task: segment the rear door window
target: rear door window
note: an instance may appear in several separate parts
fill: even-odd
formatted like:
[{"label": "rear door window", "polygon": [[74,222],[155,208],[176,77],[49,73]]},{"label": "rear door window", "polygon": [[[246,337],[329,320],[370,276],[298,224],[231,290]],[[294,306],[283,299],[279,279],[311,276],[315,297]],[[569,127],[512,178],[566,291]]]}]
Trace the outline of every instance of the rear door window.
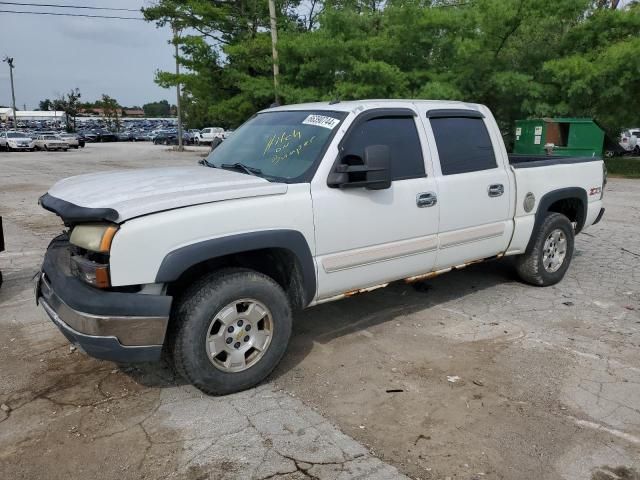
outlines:
[{"label": "rear door window", "polygon": [[431,124],[435,138],[439,156],[442,174],[449,175],[492,169],[497,167],[493,146],[488,132],[482,118],[450,117],[442,117],[440,118],[430,118]]}]

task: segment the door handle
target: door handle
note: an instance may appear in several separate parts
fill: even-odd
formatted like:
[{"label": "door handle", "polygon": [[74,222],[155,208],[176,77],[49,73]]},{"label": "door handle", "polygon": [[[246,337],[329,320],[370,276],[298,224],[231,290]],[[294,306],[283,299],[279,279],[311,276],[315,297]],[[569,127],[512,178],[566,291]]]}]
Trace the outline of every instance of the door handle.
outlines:
[{"label": "door handle", "polygon": [[437,195],[433,192],[425,192],[423,193],[419,193],[416,197],[416,203],[419,208],[431,207],[437,204]]},{"label": "door handle", "polygon": [[491,197],[497,197],[503,195],[504,191],[504,185],[502,184],[493,184],[488,187],[488,195]]}]

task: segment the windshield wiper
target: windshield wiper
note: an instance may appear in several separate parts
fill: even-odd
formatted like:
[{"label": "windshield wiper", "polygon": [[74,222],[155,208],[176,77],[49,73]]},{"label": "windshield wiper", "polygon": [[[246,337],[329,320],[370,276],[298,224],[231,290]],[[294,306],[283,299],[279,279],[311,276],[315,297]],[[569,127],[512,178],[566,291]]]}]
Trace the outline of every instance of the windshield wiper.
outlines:
[{"label": "windshield wiper", "polygon": [[262,170],[258,168],[248,166],[242,163],[236,163],[221,164],[219,168],[234,169],[241,170],[248,174],[256,176],[262,174]]}]

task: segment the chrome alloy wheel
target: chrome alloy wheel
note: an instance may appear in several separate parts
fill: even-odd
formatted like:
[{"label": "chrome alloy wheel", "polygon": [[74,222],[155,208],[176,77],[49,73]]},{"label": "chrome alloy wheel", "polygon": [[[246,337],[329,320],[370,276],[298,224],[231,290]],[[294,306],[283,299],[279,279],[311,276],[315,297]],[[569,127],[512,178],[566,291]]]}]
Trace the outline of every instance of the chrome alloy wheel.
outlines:
[{"label": "chrome alloy wheel", "polygon": [[544,267],[547,272],[552,273],[556,272],[562,265],[566,257],[567,249],[567,239],[565,233],[560,229],[555,229],[546,238],[543,249],[543,258],[542,262]]},{"label": "chrome alloy wheel", "polygon": [[270,345],[273,334],[273,321],[271,313],[264,304],[254,299],[239,299],[223,307],[213,318],[209,326],[206,341],[206,349],[209,360],[219,370],[230,373],[244,371],[257,363],[264,355]]}]

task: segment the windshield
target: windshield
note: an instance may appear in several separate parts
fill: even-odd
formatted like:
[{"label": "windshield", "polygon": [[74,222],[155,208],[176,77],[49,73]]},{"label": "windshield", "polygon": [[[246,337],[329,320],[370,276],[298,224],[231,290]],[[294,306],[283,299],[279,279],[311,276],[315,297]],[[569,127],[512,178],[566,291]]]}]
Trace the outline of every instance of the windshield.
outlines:
[{"label": "windshield", "polygon": [[13,132],[8,132],[7,134],[7,138],[28,138],[27,136],[21,133]]},{"label": "windshield", "polygon": [[218,168],[234,168],[240,171],[249,169],[256,174],[284,181],[289,181],[303,176],[315,163],[345,116],[345,112],[321,111],[279,111],[258,114],[234,132],[233,136],[222,142],[208,157],[206,161],[207,165]]}]

